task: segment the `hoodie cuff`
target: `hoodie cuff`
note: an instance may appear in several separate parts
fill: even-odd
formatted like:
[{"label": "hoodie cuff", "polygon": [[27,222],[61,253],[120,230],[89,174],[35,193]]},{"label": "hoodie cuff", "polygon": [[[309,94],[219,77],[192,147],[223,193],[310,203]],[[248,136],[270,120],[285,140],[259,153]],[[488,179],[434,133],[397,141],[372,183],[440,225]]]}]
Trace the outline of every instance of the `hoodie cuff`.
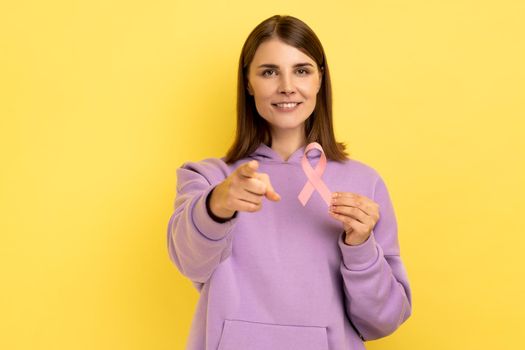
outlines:
[{"label": "hoodie cuff", "polygon": [[238,220],[237,212],[232,218],[225,222],[218,222],[213,219],[208,212],[207,206],[206,204],[208,197],[215,186],[209,186],[211,187],[201,194],[194,204],[194,207],[192,211],[192,219],[197,229],[206,237],[211,240],[220,240],[226,237]]},{"label": "hoodie cuff", "polygon": [[206,208],[209,216],[215,221],[219,223],[224,223],[236,217],[238,212],[239,211],[235,211],[232,217],[228,218],[221,218],[217,216],[211,211],[210,202],[213,189],[206,195]]},{"label": "hoodie cuff", "polygon": [[343,262],[347,269],[357,271],[366,269],[375,263],[379,257],[379,253],[374,234],[373,230],[366,241],[358,245],[352,246],[344,243],[345,231],[340,235],[338,243],[342,253]]}]

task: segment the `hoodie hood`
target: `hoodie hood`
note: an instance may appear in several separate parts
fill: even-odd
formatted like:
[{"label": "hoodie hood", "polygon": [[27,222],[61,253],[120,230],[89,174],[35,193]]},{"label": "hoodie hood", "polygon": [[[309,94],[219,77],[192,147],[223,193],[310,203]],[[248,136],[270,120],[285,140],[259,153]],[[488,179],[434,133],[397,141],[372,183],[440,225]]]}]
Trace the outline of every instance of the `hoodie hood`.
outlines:
[{"label": "hoodie hood", "polygon": [[[257,148],[249,157],[250,158],[257,160],[261,162],[268,162],[290,164],[292,163],[297,164],[301,164],[302,157],[303,157],[306,146],[302,146],[292,153],[287,161],[286,161],[273,149],[264,143],[262,141]],[[320,158],[321,152],[317,149],[312,149],[307,153],[307,157],[311,162],[311,160]]]}]

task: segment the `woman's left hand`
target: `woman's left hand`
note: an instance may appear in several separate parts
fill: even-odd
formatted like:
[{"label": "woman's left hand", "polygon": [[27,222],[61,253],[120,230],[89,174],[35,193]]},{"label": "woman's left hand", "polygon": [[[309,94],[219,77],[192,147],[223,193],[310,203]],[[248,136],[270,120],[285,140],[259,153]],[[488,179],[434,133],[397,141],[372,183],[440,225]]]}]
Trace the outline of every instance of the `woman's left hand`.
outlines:
[{"label": "woman's left hand", "polygon": [[346,233],[345,243],[349,245],[358,245],[366,241],[370,235],[372,230],[379,219],[379,205],[371,199],[356,193],[346,192],[333,192],[332,197],[332,204],[329,208],[329,214],[336,219],[342,222]]}]

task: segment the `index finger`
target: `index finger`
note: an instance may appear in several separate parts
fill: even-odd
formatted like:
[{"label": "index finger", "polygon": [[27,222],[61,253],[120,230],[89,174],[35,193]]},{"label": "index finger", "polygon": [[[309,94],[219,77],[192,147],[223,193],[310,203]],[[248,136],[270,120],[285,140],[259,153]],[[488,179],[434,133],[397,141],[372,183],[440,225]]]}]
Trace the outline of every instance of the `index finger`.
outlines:
[{"label": "index finger", "polygon": [[336,196],[335,201],[337,203],[352,203],[349,205],[353,206],[363,204],[366,208],[370,205],[375,204],[375,202],[369,198],[363,195],[357,194],[359,193],[349,192],[337,192],[338,195]]}]

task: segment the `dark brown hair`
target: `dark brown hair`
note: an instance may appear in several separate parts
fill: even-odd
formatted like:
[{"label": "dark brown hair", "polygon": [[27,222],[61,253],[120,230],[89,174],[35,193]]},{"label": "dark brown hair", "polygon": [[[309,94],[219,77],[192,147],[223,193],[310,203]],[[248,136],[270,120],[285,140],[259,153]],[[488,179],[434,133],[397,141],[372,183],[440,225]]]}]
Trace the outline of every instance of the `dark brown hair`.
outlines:
[{"label": "dark brown hair", "polygon": [[302,21],[292,16],[284,15],[275,15],[262,22],[251,31],[242,48],[238,68],[237,95],[237,126],[235,138],[224,159],[226,163],[230,164],[253,153],[260,143],[271,144],[271,137],[270,128],[267,121],[258,114],[253,96],[247,93],[248,70],[256,51],[260,44],[272,38],[276,38],[300,50],[314,60],[323,75],[320,89],[317,95],[315,109],[305,122],[306,145],[315,141],[321,145],[327,158],[338,161],[346,161],[348,154],[344,151],[346,147],[344,143],[336,142],[333,128],[332,113],[332,97],[330,76],[324,50],[319,39],[309,26]]}]

